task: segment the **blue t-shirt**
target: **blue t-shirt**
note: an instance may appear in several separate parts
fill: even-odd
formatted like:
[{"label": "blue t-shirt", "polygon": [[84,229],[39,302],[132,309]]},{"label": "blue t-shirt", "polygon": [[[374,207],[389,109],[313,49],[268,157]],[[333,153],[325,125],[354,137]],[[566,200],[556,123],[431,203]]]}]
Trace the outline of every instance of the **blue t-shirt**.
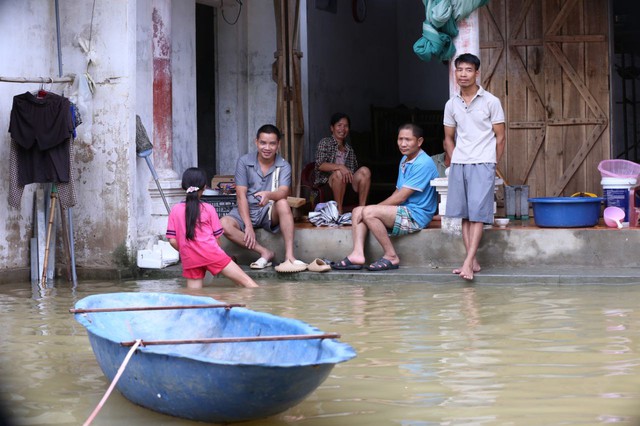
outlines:
[{"label": "blue t-shirt", "polygon": [[437,209],[437,195],[434,187],[430,186],[430,181],[435,178],[439,177],[435,163],[424,151],[420,150],[419,155],[410,162],[406,162],[406,156],[403,156],[399,166],[396,188],[400,189],[404,187],[411,189],[414,191],[409,198],[400,205],[407,207],[410,212],[413,219],[423,228],[427,226],[432,219]]}]

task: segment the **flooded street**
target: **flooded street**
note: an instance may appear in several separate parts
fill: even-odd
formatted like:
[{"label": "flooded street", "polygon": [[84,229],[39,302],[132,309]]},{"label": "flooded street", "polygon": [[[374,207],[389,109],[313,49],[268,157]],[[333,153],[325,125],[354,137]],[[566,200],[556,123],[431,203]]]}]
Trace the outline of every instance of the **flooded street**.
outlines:
[{"label": "flooded street", "polygon": [[[64,282],[42,290],[27,283],[0,285],[0,321],[3,329],[0,339],[0,399],[16,425],[79,425],[87,419],[109,386],[95,359],[85,330],[68,311],[81,298],[96,293],[153,291],[206,295],[230,303],[245,303],[248,308],[303,320],[327,332],[336,332],[357,351],[358,357],[335,367],[328,379],[305,401],[281,415],[243,425],[294,425],[317,426],[340,425],[592,425],[610,423],[640,425],[640,285],[487,285],[466,287],[458,283],[442,284],[387,282],[289,282],[280,280],[258,281],[263,287],[253,290],[232,287],[227,280],[215,280],[196,292],[185,289],[181,279],[118,282],[82,282],[75,288]],[[191,425],[202,424],[158,414],[131,403],[114,390],[93,425]]]}]

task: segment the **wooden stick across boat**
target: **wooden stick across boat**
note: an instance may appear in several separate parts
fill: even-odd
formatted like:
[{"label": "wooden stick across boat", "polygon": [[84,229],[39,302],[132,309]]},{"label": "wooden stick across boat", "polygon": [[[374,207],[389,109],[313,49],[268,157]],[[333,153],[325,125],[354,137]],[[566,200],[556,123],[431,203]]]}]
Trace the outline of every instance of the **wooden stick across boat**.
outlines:
[{"label": "wooden stick across boat", "polygon": [[[267,336],[232,337],[224,338],[210,338],[194,339],[172,340],[150,340],[148,341],[142,340],[141,346],[162,345],[198,344],[232,343],[251,342],[273,341],[296,340],[327,339],[333,339],[340,338],[342,335],[335,333],[325,333],[323,334],[287,335]],[[129,341],[125,342],[120,342],[121,346],[129,347],[134,345],[137,341]]]},{"label": "wooden stick across boat", "polygon": [[142,311],[161,310],[191,309],[223,308],[228,309],[236,307],[245,307],[245,304],[205,304],[201,305],[183,305],[161,306],[148,306],[132,307],[110,308],[75,309],[69,309],[69,312],[75,314],[89,313],[108,312]]}]

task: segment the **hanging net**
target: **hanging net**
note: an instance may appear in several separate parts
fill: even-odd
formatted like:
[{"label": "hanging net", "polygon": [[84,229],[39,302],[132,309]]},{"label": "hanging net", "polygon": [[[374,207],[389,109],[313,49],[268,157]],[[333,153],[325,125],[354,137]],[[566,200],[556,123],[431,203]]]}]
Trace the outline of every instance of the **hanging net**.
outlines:
[{"label": "hanging net", "polygon": [[452,39],[458,35],[458,31],[457,22],[467,17],[475,10],[487,4],[489,0],[422,0],[425,7],[425,20],[422,26],[422,37],[414,43],[413,49],[419,58],[425,61],[429,61],[434,58],[444,61],[451,59],[455,53],[455,48]]}]

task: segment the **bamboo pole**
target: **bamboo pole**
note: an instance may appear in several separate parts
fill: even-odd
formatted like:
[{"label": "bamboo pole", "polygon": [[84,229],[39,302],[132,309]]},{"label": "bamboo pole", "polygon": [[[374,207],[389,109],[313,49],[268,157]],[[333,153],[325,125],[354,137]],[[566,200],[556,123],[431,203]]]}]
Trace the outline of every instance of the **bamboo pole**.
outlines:
[{"label": "bamboo pole", "polygon": [[[336,339],[341,337],[341,335],[336,333],[327,333],[323,334],[291,335],[267,336],[237,337],[221,338],[184,339],[180,340],[152,340],[146,341],[142,340],[142,346],[163,345],[197,344],[235,343],[253,342],[276,341],[304,340],[319,339]],[[120,342],[120,345],[126,347],[134,345],[137,341],[130,341],[126,342]]]},{"label": "bamboo pole", "polygon": [[41,283],[45,285],[47,278],[48,260],[49,254],[52,229],[55,216],[55,207],[57,196],[57,191],[54,185],[51,192],[51,202],[47,230],[45,246],[45,250],[42,275],[41,279]]},{"label": "bamboo pole", "polygon": [[69,230],[66,215],[65,209],[61,205],[61,223],[63,230],[62,234],[66,261],[65,260],[68,280],[69,282],[73,282],[73,275],[71,269],[71,256],[70,254],[71,250],[71,246],[69,238]]},{"label": "bamboo pole", "polygon": [[69,312],[74,314],[93,313],[116,312],[141,311],[166,310],[189,309],[197,309],[220,308],[230,309],[234,307],[245,307],[245,304],[208,304],[206,305],[185,305],[163,306],[148,306],[132,307],[110,308],[75,309],[69,309]]},{"label": "bamboo pole", "polygon": [[0,76],[0,82],[26,83],[45,83],[49,84],[58,83],[72,83],[75,79],[72,77],[55,78],[49,77],[6,77]]}]

